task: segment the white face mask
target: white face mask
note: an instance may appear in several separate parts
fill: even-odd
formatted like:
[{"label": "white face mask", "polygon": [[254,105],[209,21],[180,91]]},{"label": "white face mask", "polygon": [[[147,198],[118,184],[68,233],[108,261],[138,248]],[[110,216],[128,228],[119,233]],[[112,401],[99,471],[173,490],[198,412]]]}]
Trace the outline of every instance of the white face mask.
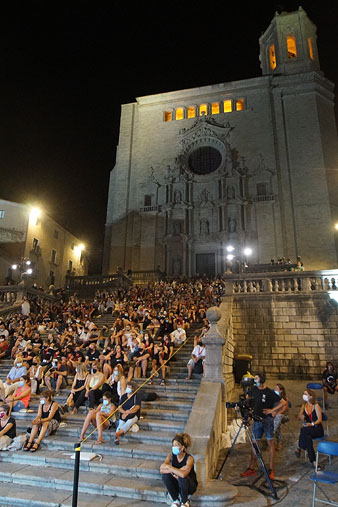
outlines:
[{"label": "white face mask", "polygon": [[307,395],[303,394],[303,399],[305,402],[309,402],[309,397]]}]

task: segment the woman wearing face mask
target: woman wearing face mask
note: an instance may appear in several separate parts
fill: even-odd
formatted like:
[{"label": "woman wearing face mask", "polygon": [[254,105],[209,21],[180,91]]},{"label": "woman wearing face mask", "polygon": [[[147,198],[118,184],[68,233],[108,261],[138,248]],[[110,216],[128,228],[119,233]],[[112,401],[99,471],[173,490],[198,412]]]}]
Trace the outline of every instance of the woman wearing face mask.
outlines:
[{"label": "woman wearing face mask", "polygon": [[[272,412],[274,425],[274,434],[276,438],[276,444],[275,448],[278,452],[282,447],[282,439],[281,426],[284,418],[286,418],[289,406],[289,402],[286,395],[285,387],[281,383],[277,383],[274,390],[277,395],[285,402],[283,406],[278,409],[278,408]],[[288,418],[284,420],[287,422]]]},{"label": "woman wearing face mask", "polygon": [[72,414],[75,415],[83,402],[84,404],[84,398],[80,395],[86,390],[86,381],[89,376],[86,367],[83,363],[78,363],[75,371],[76,371],[70,393],[66,401],[66,403],[62,408],[64,412],[68,412],[69,408],[73,407]]},{"label": "woman wearing face mask", "polygon": [[104,395],[107,391],[111,394],[112,398],[112,402],[117,406],[122,395],[125,394],[126,388],[126,379],[124,375],[123,369],[121,364],[117,364],[107,382],[103,384],[102,388],[102,392]]},{"label": "woman wearing face mask", "polygon": [[108,429],[110,425],[110,418],[113,414],[116,409],[115,405],[112,402],[111,393],[107,392],[102,396],[102,403],[95,409],[90,409],[86,417],[81,431],[80,440],[82,441],[88,428],[91,424],[97,429],[98,435],[97,439],[96,444],[101,444],[105,441],[102,440],[103,429]]},{"label": "woman wearing face mask", "polygon": [[310,461],[315,467],[316,463],[316,459],[313,444],[313,438],[323,437],[324,433],[322,422],[322,414],[321,409],[318,403],[316,403],[316,396],[313,390],[308,389],[304,391],[303,398],[304,402],[301,407],[299,414],[299,418],[303,422],[303,426],[300,431],[298,447],[295,453],[298,458],[300,457],[301,449],[306,450]]},{"label": "woman wearing face mask", "polygon": [[33,362],[31,368],[29,369],[29,373],[31,384],[31,394],[39,394],[39,388],[42,380],[43,372],[43,368],[41,364],[40,365],[40,360],[39,356],[37,356],[33,358]]},{"label": "woman wearing face mask", "polygon": [[23,375],[17,384],[18,386],[13,395],[6,398],[6,403],[8,403],[10,407],[10,413],[12,411],[17,412],[23,409],[27,409],[28,408],[31,396],[30,380],[29,375]]},{"label": "woman wearing face mask", "polygon": [[[41,442],[44,437],[53,433],[55,433],[59,426],[61,421],[61,416],[57,402],[53,401],[53,392],[44,389],[41,394],[37,417],[32,422],[32,426],[29,440],[24,447],[24,451],[36,452],[39,448]],[[38,437],[34,443],[36,435]]]},{"label": "woman wearing face mask", "polygon": [[92,409],[99,404],[99,401],[102,395],[102,387],[106,380],[105,376],[102,372],[102,368],[99,362],[94,362],[92,366],[92,374],[88,375],[87,379],[85,383],[85,390],[81,391],[80,398],[79,396],[78,402],[81,401],[81,403],[87,399],[89,400],[89,408]]},{"label": "woman wearing face mask", "polygon": [[126,390],[125,394],[121,396],[119,407],[118,409],[120,414],[120,417],[116,432],[114,443],[117,445],[119,445],[121,437],[128,432],[131,427],[138,422],[141,412],[141,401],[139,393],[134,393],[134,385],[131,381],[127,382]]},{"label": "woman wearing face mask", "polygon": [[8,404],[2,403],[0,406],[0,450],[10,445],[12,441],[16,436],[16,423],[14,418],[10,416],[10,408]]},{"label": "woman wearing face mask", "polygon": [[172,452],[169,454],[160,468],[162,478],[172,502],[170,507],[187,507],[191,505],[187,497],[196,491],[198,484],[194,467],[194,459],[191,455],[187,453],[187,449],[191,444],[191,440],[189,434],[179,433],[172,439]]}]

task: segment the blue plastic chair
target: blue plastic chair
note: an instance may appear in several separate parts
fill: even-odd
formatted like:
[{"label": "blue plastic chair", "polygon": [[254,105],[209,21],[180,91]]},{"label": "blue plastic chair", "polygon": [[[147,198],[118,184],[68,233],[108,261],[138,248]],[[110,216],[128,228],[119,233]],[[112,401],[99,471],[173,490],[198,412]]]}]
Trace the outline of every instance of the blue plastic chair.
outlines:
[{"label": "blue plastic chair", "polygon": [[322,402],[322,407],[324,411],[325,409],[325,402],[324,391],[324,387],[322,383],[309,383],[306,385],[306,389],[318,390],[322,390],[322,397],[318,397],[317,400],[318,402]]},{"label": "blue plastic chair", "polygon": [[[315,473],[310,474],[309,478],[313,481],[313,494],[312,507],[314,507],[316,501],[320,503],[324,503],[330,505],[338,506],[338,503],[332,501],[324,490],[322,485],[327,484],[331,485],[338,489],[338,472],[333,472],[319,471],[317,470],[319,459],[319,454],[324,454],[330,457],[334,456],[338,456],[338,443],[328,441],[324,441],[319,443],[317,450],[316,459],[316,466]],[[326,500],[316,497],[317,488],[321,491],[324,496]]]}]

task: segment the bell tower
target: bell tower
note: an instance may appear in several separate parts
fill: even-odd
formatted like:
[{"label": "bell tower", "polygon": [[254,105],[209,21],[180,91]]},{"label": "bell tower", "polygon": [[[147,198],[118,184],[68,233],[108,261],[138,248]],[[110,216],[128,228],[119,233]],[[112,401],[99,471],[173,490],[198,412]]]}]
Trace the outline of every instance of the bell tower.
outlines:
[{"label": "bell tower", "polygon": [[259,39],[260,47],[260,60],[263,75],[278,75],[297,74],[320,70],[319,59],[318,59],[316,27],[308,17],[305,11],[300,6],[298,10],[290,13],[284,12],[280,13],[276,12],[274,17],[268,28]]}]

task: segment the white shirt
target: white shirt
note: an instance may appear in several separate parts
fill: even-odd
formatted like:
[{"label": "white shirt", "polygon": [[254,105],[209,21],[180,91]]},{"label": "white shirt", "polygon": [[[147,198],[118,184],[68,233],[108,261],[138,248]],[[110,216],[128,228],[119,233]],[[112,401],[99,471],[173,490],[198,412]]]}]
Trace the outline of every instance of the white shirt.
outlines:
[{"label": "white shirt", "polygon": [[192,354],[196,357],[205,357],[205,353],[206,353],[205,347],[201,347],[200,345],[196,345],[193,350]]},{"label": "white shirt", "polygon": [[184,341],[186,340],[186,333],[184,329],[182,328],[178,329],[177,329],[172,332],[171,335],[175,344],[180,344]]}]

